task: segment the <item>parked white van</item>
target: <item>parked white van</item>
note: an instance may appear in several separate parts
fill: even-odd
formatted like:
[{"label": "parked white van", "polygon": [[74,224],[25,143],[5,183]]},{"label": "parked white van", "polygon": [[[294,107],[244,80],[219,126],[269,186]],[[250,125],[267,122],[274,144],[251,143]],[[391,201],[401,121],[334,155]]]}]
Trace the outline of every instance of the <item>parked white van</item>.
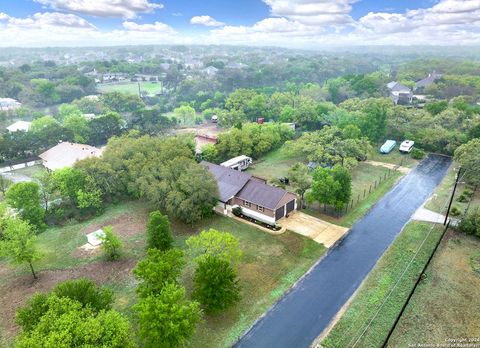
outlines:
[{"label": "parked white van", "polygon": [[410,140],[406,140],[402,142],[399,148],[399,151],[403,153],[410,153],[412,150],[414,145],[414,141]]}]

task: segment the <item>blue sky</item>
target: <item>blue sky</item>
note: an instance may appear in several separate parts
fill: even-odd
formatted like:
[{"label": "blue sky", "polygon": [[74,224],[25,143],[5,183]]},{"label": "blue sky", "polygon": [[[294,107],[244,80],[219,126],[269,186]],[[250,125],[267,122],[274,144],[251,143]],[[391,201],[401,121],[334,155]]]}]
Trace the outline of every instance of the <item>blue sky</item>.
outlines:
[{"label": "blue sky", "polygon": [[154,43],[228,43],[301,47],[329,45],[388,44],[405,44],[406,40],[410,44],[480,44],[480,0],[252,0],[115,0],[0,0],[0,46],[18,45],[25,46]]}]

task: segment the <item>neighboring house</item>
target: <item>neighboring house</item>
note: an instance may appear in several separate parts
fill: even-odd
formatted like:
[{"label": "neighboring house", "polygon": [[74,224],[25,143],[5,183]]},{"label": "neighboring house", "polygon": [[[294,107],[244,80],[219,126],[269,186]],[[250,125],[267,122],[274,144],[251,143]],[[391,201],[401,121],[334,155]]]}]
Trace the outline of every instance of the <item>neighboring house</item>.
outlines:
[{"label": "neighboring house", "polygon": [[395,81],[390,82],[386,85],[390,92],[390,96],[396,105],[397,104],[409,104],[412,102],[413,94],[410,88],[399,83]]},{"label": "neighboring house", "polygon": [[242,207],[242,214],[272,225],[288,214],[297,209],[297,195],[280,188],[268,185],[265,180],[237,170],[203,161],[201,164],[207,168],[214,176],[217,182],[219,193],[219,202],[215,210],[223,215],[227,215],[236,207]]},{"label": "neighboring house", "polygon": [[129,76],[129,74],[125,73],[104,73],[102,77],[103,82],[114,81],[125,81]]},{"label": "neighboring house", "polygon": [[21,107],[21,103],[14,99],[10,98],[0,98],[0,110],[5,111],[7,111],[17,109]]},{"label": "neighboring house", "polygon": [[20,131],[28,132],[31,126],[31,122],[22,121],[18,121],[14,123],[7,127],[6,128],[9,132],[13,132]]},{"label": "neighboring house", "polygon": [[217,144],[218,140],[216,136],[212,135],[201,134],[197,134],[194,139],[195,141],[196,147],[196,151],[197,155],[202,153],[202,149],[205,145],[209,144],[213,144],[213,145]]},{"label": "neighboring house", "polygon": [[202,72],[208,76],[215,76],[218,72],[220,70],[212,66],[208,66],[208,67],[202,70]]},{"label": "neighboring house", "polygon": [[241,155],[228,160],[220,164],[221,166],[228,167],[232,169],[240,171],[244,170],[248,168],[252,162],[252,158],[244,155]]},{"label": "neighboring house", "polygon": [[103,151],[103,150],[89,145],[79,144],[78,143],[62,142],[43,153],[39,156],[42,160],[43,166],[50,170],[60,169],[73,166],[75,162],[91,157],[100,157]]},{"label": "neighboring house", "polygon": [[439,79],[443,76],[440,74],[438,74],[434,71],[425,78],[416,82],[415,84],[414,91],[423,91],[424,89],[425,88],[433,84]]}]

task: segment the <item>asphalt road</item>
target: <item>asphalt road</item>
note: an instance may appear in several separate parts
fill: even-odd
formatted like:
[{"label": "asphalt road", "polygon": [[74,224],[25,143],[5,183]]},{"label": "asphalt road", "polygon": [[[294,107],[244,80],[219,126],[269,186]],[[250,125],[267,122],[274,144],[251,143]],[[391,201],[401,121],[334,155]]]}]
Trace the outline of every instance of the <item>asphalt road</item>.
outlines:
[{"label": "asphalt road", "polygon": [[234,347],[291,348],[308,347],[327,326],[335,315],[358,287],[413,214],[425,201],[444,177],[451,162],[449,158],[443,156],[431,155],[423,161],[386,194],[366,215],[353,226],[347,237],[307,274],[281,299],[236,343]]}]

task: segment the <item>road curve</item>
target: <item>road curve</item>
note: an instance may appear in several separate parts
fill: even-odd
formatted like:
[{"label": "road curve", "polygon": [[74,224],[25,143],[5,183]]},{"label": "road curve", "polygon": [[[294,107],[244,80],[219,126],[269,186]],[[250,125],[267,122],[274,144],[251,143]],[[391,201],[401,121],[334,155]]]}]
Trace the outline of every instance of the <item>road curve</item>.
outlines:
[{"label": "road curve", "polygon": [[317,264],[252,327],[240,339],[234,347],[289,348],[308,347],[327,326],[335,315],[354,292],[417,209],[423,204],[446,174],[451,162],[450,158],[438,155],[430,155],[412,171],[398,182],[366,215],[353,226],[348,236],[321,261]]}]

